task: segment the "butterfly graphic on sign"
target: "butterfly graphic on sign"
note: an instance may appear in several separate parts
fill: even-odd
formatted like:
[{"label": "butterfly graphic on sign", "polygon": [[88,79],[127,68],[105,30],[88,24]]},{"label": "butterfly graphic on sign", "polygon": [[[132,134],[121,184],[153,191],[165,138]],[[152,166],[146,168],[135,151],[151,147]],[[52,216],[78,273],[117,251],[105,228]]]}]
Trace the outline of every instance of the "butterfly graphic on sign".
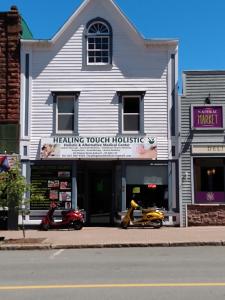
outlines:
[{"label": "butterfly graphic on sign", "polygon": [[208,192],[206,195],[206,200],[210,202],[213,201],[215,201],[215,196],[213,192]]}]

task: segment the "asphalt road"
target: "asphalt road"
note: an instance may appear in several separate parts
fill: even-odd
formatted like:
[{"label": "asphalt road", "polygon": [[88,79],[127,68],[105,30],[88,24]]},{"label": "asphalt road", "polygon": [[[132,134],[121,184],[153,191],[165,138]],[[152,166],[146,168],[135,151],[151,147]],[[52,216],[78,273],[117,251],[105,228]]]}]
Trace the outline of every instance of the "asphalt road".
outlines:
[{"label": "asphalt road", "polygon": [[162,248],[137,248],[105,249],[60,250],[50,251],[0,251],[0,300],[27,300],[52,299],[56,300],[85,299],[99,300],[118,299],[144,299],[158,300],[163,299],[183,300],[190,299],[218,300],[225,299],[225,247],[193,247],[180,248],[180,247]]}]

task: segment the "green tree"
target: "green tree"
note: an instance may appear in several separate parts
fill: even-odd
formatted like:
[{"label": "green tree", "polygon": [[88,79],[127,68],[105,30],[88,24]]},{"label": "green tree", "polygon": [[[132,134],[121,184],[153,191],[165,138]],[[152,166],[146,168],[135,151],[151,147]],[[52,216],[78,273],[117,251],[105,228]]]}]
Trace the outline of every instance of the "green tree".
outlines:
[{"label": "green tree", "polygon": [[18,210],[21,206],[24,200],[24,196],[27,191],[29,190],[29,186],[26,181],[25,177],[21,176],[21,172],[18,162],[16,165],[6,172],[4,172],[0,173],[0,206],[4,208],[6,208]]},{"label": "green tree", "polygon": [[[23,221],[25,214],[29,213],[29,204],[31,200],[27,195],[29,195],[32,188],[32,186],[27,183],[25,178],[26,177],[22,176],[20,166],[18,162],[14,165],[16,166],[11,167],[8,171],[0,173],[0,207],[3,209],[8,210],[8,223],[9,227],[18,227],[18,214],[21,213],[22,215],[22,223],[23,235],[25,238],[25,229]],[[35,194],[35,200],[42,200],[42,196]],[[15,223],[15,225],[11,226],[12,223]]]}]

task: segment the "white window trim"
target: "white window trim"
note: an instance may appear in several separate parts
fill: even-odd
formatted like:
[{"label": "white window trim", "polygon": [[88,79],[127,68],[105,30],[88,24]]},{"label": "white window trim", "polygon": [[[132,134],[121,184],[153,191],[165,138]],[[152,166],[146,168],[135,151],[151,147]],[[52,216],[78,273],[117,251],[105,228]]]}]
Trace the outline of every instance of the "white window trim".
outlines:
[{"label": "white window trim", "polygon": [[[142,125],[144,117],[142,113],[143,111],[142,107],[143,103],[142,98],[140,95],[135,95],[136,94],[132,95],[123,95],[122,98],[122,133],[125,134],[140,134],[142,131]],[[130,131],[124,130],[124,115],[139,115],[139,130],[135,131]],[[133,113],[125,114],[124,111],[124,99],[126,98],[138,98],[139,100],[139,113]]]},{"label": "white window trim", "polygon": [[[106,23],[100,21],[96,21],[96,22],[91,23],[87,30],[87,34],[86,49],[86,61],[87,65],[93,66],[94,65],[100,65],[105,66],[110,64],[110,59],[111,61],[110,55],[111,57],[110,44],[110,36],[111,36],[109,27],[108,26]],[[92,38],[90,37],[95,38],[107,38],[108,40],[108,49],[106,50],[108,53],[108,62],[89,62],[89,51],[96,51],[95,49],[89,49],[89,45],[88,38]],[[100,34],[94,33],[89,33],[90,28],[95,24],[98,24],[96,23],[100,23],[102,24],[108,29],[108,33],[98,33]],[[99,50],[96,50],[99,51],[103,51],[103,49]]]},{"label": "white window trim", "polygon": [[[87,53],[86,57],[87,61],[87,65],[109,65],[110,63],[110,37],[108,34],[107,36],[101,35],[97,36],[99,35],[93,35],[93,38],[107,38],[108,40],[108,48],[106,49],[89,49],[89,42],[88,40],[91,36],[92,35],[88,36],[87,41]],[[89,51],[97,52],[101,52],[103,51],[108,52],[108,53],[107,60],[108,58],[107,62],[89,62]],[[96,58],[96,56],[92,56],[94,57],[95,60]]]}]

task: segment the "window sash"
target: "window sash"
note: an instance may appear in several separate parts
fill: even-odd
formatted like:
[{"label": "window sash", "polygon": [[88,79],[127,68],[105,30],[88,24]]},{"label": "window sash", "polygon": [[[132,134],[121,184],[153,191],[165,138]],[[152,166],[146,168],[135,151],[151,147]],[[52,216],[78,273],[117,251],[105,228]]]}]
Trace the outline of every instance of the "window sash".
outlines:
[{"label": "window sash", "polygon": [[110,61],[110,41],[109,36],[103,36],[95,35],[97,36],[92,36],[87,38],[87,64],[108,64]]}]

